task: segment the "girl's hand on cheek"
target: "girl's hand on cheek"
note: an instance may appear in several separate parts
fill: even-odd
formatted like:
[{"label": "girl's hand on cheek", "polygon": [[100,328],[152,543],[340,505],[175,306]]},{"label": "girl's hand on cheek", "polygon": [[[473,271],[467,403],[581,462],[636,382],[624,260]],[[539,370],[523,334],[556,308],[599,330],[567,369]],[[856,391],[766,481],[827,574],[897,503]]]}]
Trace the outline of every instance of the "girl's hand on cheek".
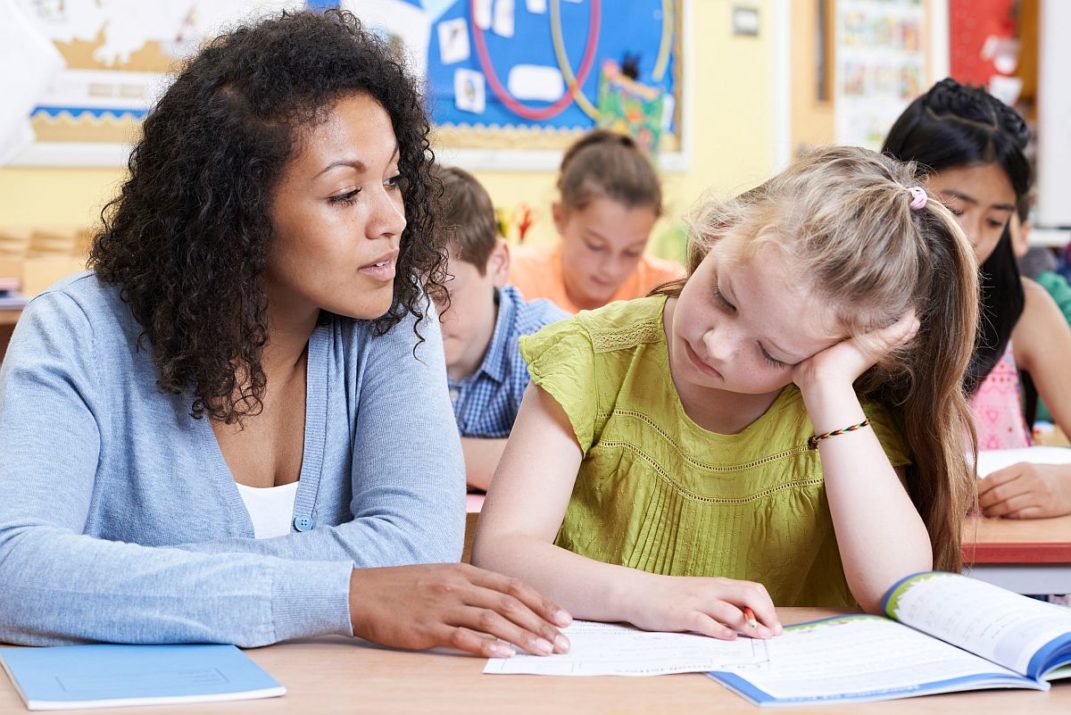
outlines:
[{"label": "girl's hand on cheek", "polygon": [[[765,639],[781,634],[782,628],[772,601],[765,588],[759,583],[722,578],[662,576],[650,574],[643,588],[638,590],[633,610],[629,617],[630,623],[644,630],[674,632],[691,632],[726,640],[733,640],[739,635]],[[750,608],[757,623],[755,627],[750,626],[744,611],[745,607]]]},{"label": "girl's hand on cheek", "polygon": [[913,308],[890,326],[853,338],[846,339],[814,355],[795,366],[792,373],[792,380],[805,392],[819,383],[836,381],[849,386],[861,375],[891,351],[909,342],[918,333],[919,321]]}]

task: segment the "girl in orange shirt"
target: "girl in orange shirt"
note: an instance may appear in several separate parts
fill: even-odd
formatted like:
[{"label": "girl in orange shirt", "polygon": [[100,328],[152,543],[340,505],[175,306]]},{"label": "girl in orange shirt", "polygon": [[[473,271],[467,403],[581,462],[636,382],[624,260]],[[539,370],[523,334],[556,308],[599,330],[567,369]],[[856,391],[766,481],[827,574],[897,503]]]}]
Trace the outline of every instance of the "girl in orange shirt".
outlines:
[{"label": "girl in orange shirt", "polygon": [[553,220],[562,240],[552,245],[521,249],[515,252],[511,263],[510,282],[519,288],[526,299],[547,298],[569,312],[598,308],[610,302],[646,296],[654,287],[683,276],[683,268],[677,263],[644,254],[652,227],[662,212],[662,197],[659,179],[650,161],[630,138],[605,130],[594,130],[575,142],[564,154],[557,184],[561,198],[552,205]]}]

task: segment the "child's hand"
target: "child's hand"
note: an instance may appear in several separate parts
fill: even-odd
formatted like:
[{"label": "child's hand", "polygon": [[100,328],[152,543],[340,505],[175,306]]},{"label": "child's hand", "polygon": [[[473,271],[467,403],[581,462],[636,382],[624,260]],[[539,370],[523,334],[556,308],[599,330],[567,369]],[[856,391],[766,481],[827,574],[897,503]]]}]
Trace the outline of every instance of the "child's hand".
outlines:
[{"label": "child's hand", "polygon": [[[779,634],[783,631],[770,596],[760,583],[722,578],[685,577],[649,575],[649,579],[637,595],[634,609],[629,618],[632,624],[644,630],[676,632],[688,631],[731,641],[739,634],[765,639]],[[745,607],[751,608],[758,625],[751,628],[743,611]]]},{"label": "child's hand", "polygon": [[1023,519],[1061,516],[1071,513],[1071,466],[1062,465],[1019,463],[992,473],[979,481],[979,503],[985,516]]},{"label": "child's hand", "polygon": [[840,380],[850,384],[888,353],[911,340],[919,329],[919,320],[912,308],[891,326],[842,341],[814,355],[795,366],[792,375],[793,382],[803,391],[808,387],[826,380]]},{"label": "child's hand", "polygon": [[350,580],[350,611],[354,635],[376,643],[398,648],[419,649],[447,646],[485,657],[506,657],[512,654],[511,643],[536,656],[567,652],[570,642],[558,629],[571,623],[571,615],[521,581],[469,565],[456,563],[395,567],[354,569]]}]

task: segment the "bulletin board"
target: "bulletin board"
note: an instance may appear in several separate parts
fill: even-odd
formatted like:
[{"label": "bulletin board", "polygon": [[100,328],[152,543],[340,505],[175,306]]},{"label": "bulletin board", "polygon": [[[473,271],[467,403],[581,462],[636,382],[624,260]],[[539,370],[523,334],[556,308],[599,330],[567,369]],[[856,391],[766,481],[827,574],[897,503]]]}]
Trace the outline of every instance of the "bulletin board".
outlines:
[{"label": "bulletin board", "polygon": [[579,134],[597,126],[615,126],[636,136],[643,145],[655,144],[655,154],[681,152],[682,116],[680,99],[682,83],[681,25],[685,0],[462,0],[448,4],[434,23],[429,46],[427,71],[431,111],[442,146],[490,150],[515,146],[558,148],[568,145]]},{"label": "bulletin board", "polygon": [[252,16],[305,6],[320,10],[341,4],[407,54],[412,70],[426,80],[425,91],[434,127],[433,146],[449,161],[452,156],[473,168],[544,169],[555,167],[562,149],[591,127],[610,125],[634,134],[660,157],[663,169],[686,164],[685,58],[683,36],[689,0],[347,0],[340,2],[269,0],[72,0],[62,3],[22,0],[40,19],[69,66],[30,117],[38,140],[16,161],[23,164],[84,165],[121,165],[125,162],[140,123],[171,77],[170,72],[218,29]]}]

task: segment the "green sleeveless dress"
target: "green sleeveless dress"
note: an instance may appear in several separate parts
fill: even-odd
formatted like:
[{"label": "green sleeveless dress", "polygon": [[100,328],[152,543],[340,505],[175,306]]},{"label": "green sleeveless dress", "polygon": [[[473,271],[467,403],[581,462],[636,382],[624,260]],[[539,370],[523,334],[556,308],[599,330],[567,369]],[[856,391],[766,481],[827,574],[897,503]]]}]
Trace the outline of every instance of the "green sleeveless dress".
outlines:
[{"label": "green sleeveless dress", "polygon": [[[855,607],[855,603],[846,584],[825,493],[819,454],[806,446],[813,430],[797,386],[789,384],[762,416],[738,434],[716,434],[699,427],[685,413],[671,377],[662,318],[665,296],[614,303],[547,327],[521,341],[521,351],[529,366],[532,380],[556,400],[567,415],[584,456],[556,544],[592,559],[665,575],[718,576],[762,582],[778,606]],[[903,442],[885,408],[865,401],[862,406],[894,467],[910,463]],[[868,479],[864,470],[855,478]]]}]

